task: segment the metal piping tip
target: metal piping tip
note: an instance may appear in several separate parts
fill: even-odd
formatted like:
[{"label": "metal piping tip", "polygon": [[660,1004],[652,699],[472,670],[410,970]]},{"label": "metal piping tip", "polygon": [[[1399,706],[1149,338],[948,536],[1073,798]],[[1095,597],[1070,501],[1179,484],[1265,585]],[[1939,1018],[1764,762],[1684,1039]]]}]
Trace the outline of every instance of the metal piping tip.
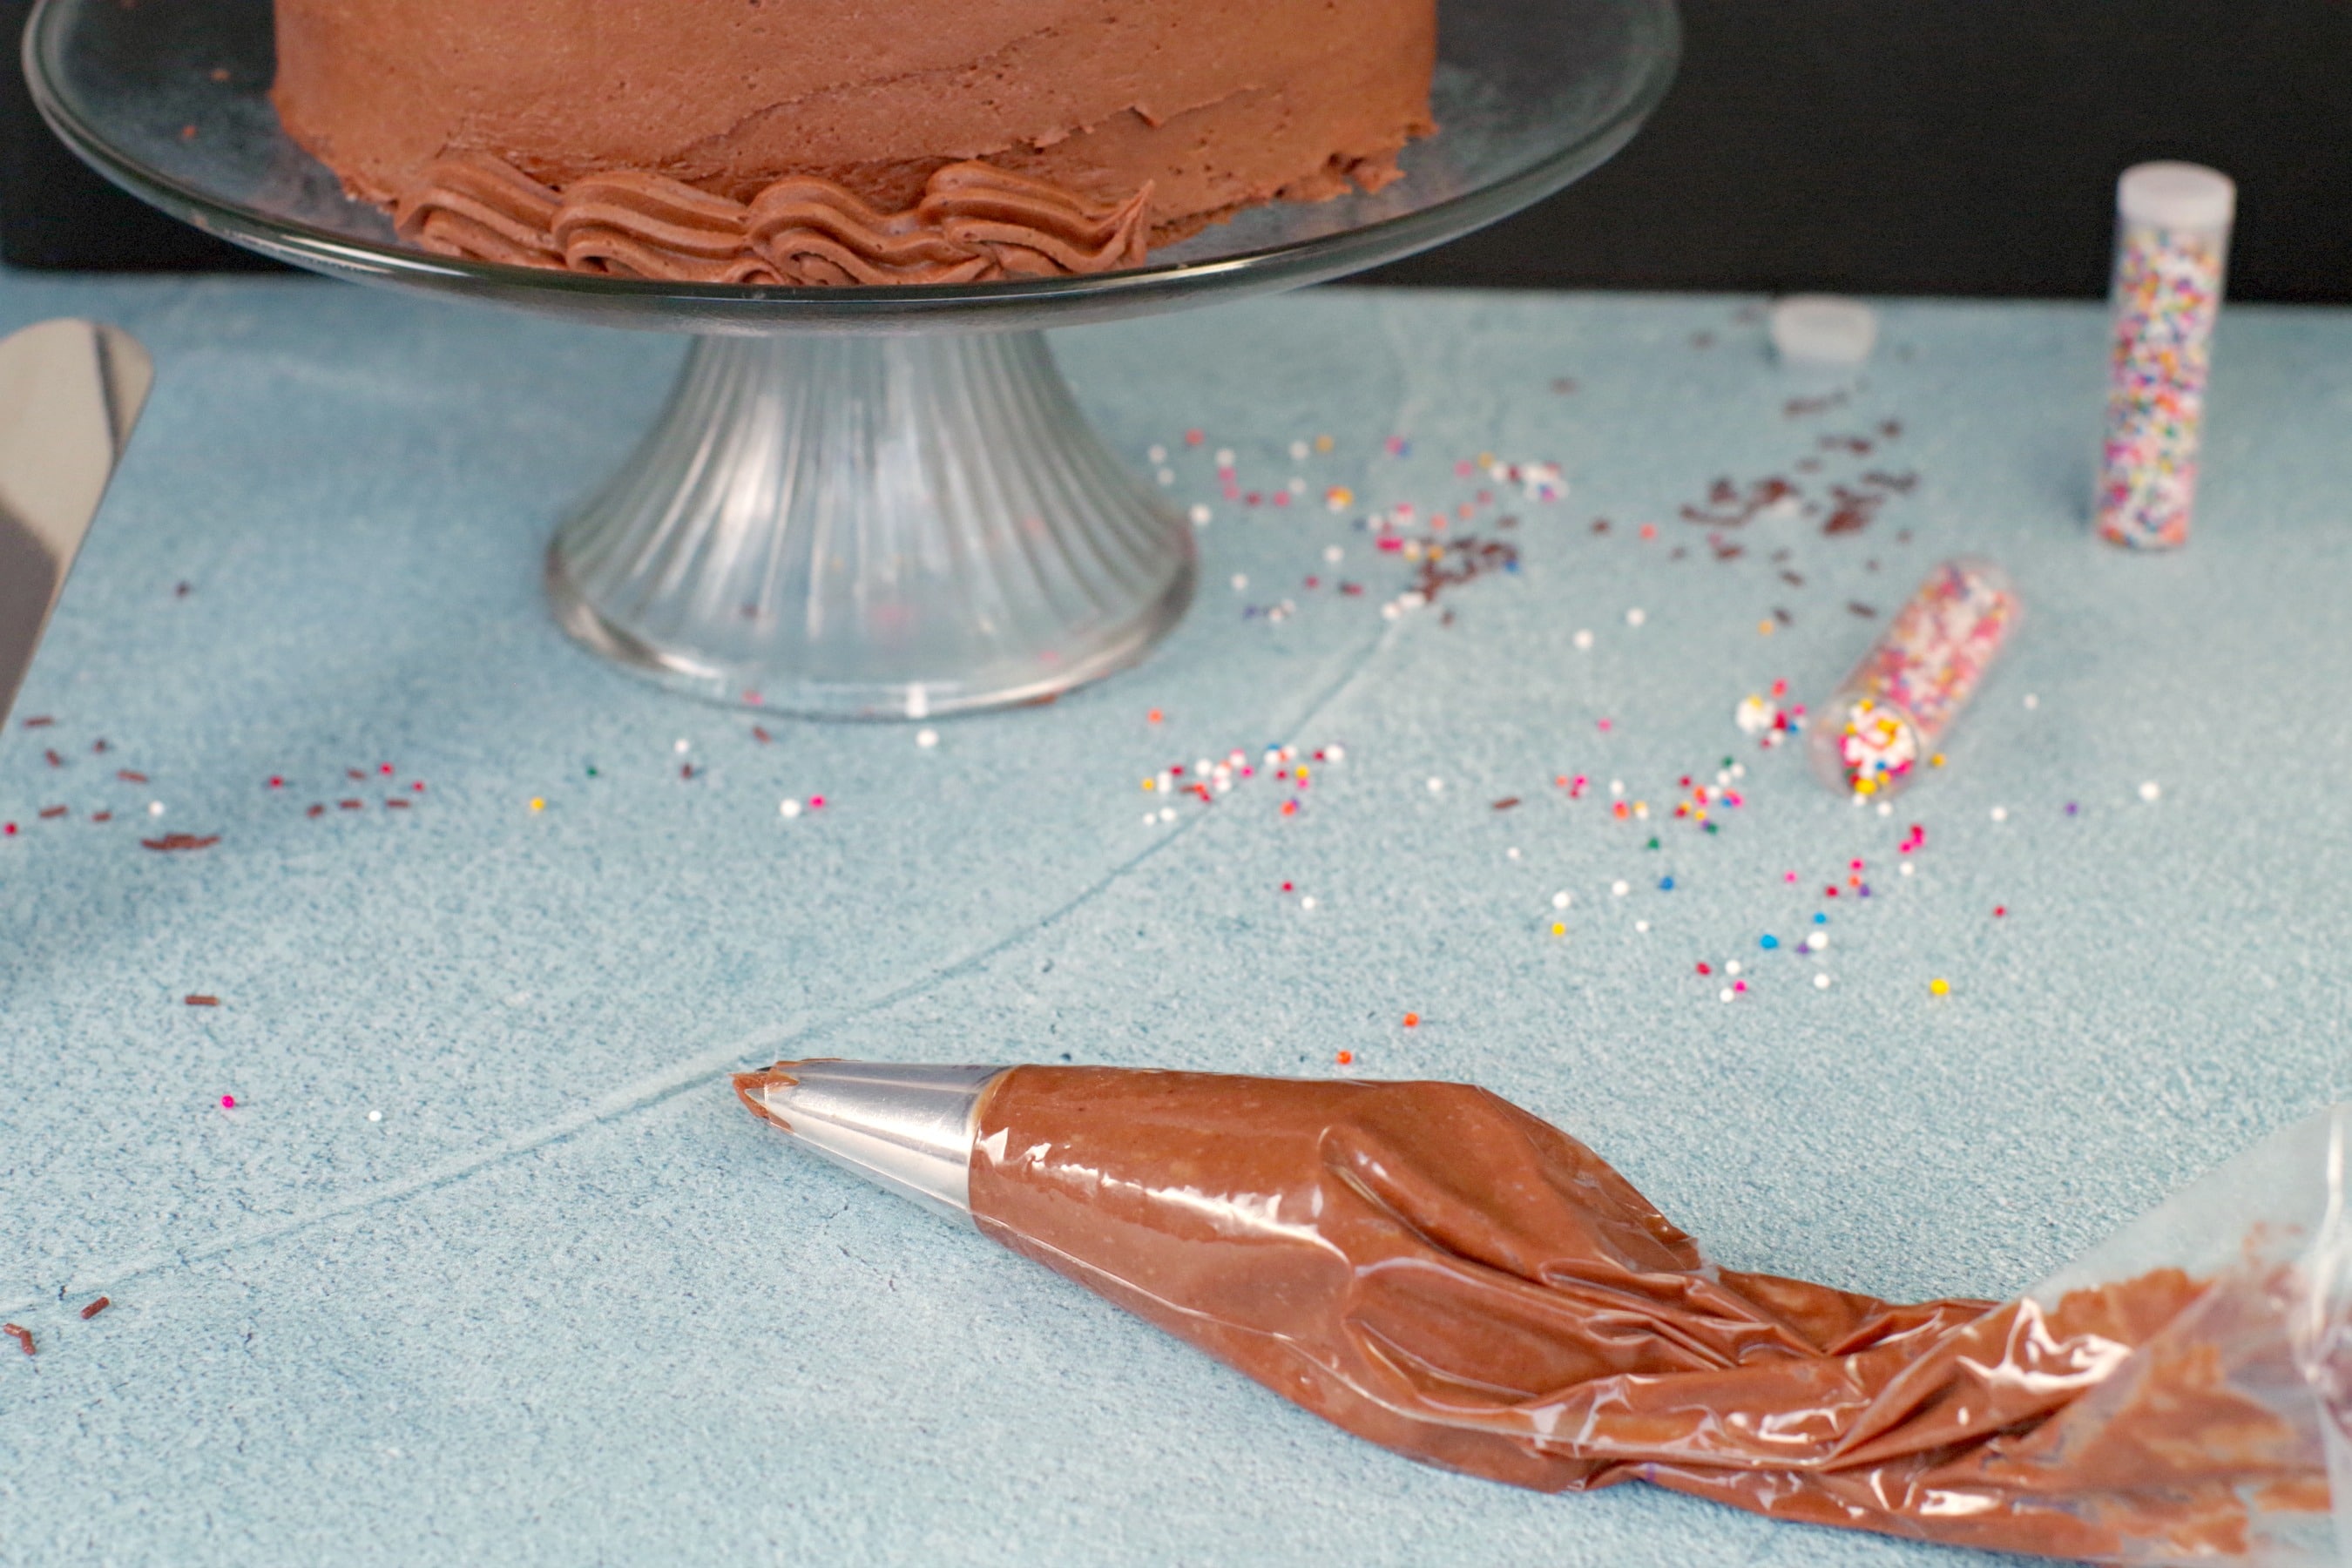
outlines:
[{"label": "metal piping tip", "polygon": [[769,1069],[741,1073],[732,1079],[739,1096],[751,1111],[821,1156],[891,1191],[961,1219],[970,1216],[969,1170],[980,1102],[988,1085],[1008,1068],[1001,1066],[949,1067],[821,1060],[778,1063]]}]

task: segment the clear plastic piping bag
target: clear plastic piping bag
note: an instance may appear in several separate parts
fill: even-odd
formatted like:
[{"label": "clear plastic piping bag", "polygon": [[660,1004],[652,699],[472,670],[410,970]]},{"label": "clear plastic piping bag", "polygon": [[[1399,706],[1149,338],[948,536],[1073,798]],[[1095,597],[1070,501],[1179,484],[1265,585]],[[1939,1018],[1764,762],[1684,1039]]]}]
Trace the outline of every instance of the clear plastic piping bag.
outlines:
[{"label": "clear plastic piping bag", "polygon": [[1889,1303],[1866,1295],[1717,1266],[1591,1149],[1489,1092],[1456,1084],[1304,1081],[1095,1068],[1025,1067],[973,1087],[968,1189],[951,1194],[984,1234],[1070,1278],[1352,1433],[1422,1461],[1538,1490],[1585,1490],[1638,1479],[1780,1518],[1959,1545],[2115,1564],[2345,1565],[2336,1515],[2352,1542],[2352,1252],[2344,1194],[2352,1106],[2311,1116],[2215,1171],[2016,1300]]}]

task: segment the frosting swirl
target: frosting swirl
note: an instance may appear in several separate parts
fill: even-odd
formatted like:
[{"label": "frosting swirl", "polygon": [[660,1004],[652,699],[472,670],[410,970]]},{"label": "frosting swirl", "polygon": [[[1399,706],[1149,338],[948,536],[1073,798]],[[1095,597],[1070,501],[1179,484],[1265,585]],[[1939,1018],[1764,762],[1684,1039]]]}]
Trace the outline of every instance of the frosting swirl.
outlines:
[{"label": "frosting swirl", "polygon": [[932,173],[918,203],[901,212],[881,212],[836,182],[814,175],[786,176],[742,204],[657,174],[624,171],[588,176],[558,192],[492,155],[467,153],[439,159],[394,206],[399,234],[413,244],[456,258],[667,281],[794,286],[863,286],[956,283],[1018,277],[1100,273],[1141,264],[1149,246],[1150,186],[1114,206],[1093,203],[1066,188],[974,161],[949,163]]}]

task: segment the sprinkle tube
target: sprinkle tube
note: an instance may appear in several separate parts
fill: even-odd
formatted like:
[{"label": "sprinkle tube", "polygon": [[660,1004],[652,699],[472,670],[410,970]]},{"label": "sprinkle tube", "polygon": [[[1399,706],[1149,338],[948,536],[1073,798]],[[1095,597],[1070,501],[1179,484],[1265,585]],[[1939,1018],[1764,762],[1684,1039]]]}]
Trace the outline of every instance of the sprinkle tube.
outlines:
[{"label": "sprinkle tube", "polygon": [[1961,557],[1937,566],[1812,721],[1808,749],[1815,773],[1830,787],[1859,796],[1887,796],[1901,791],[1934,756],[1953,721],[1972,699],[2019,623],[2021,609],[2011,580],[1998,566],[1981,560]]},{"label": "sprinkle tube", "polygon": [[2226,264],[2234,216],[2235,184],[2212,169],[2181,163],[2150,163],[2127,169],[2117,184],[2118,226],[2111,298],[2113,315],[2107,415],[2095,517],[2099,537],[2126,548],[2170,549],[2187,542],[2193,506],[2211,338],[2224,292]]}]

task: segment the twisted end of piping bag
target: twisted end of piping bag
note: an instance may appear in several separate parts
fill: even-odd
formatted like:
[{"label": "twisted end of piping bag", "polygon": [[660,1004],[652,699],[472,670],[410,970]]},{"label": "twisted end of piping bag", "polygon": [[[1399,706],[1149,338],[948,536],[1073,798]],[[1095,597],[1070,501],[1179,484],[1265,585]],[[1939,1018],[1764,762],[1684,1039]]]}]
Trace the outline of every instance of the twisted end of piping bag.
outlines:
[{"label": "twisted end of piping bag", "polygon": [[739,1097],[753,1113],[827,1160],[897,1194],[961,1220],[970,1218],[969,1167],[980,1102],[988,1085],[1007,1068],[1002,1066],[932,1066],[816,1060],[778,1063],[770,1068],[739,1074],[732,1080]]}]

